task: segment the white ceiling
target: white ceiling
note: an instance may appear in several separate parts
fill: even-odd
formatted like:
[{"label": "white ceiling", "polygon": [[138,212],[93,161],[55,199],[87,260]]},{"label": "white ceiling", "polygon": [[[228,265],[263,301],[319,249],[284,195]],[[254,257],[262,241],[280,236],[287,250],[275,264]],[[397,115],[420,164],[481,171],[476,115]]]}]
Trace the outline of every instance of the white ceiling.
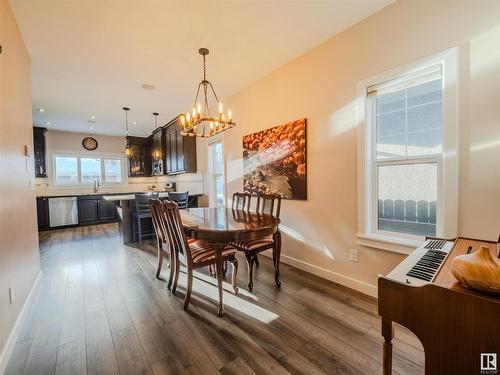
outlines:
[{"label": "white ceiling", "polygon": [[[212,81],[220,98],[229,96],[299,55],[389,4],[391,0],[282,1],[177,1],[11,0],[10,2],[32,60],[33,119],[35,124],[61,130],[120,135],[124,135],[124,121],[123,106],[131,107],[129,114],[130,133],[136,135],[149,135],[154,126],[152,112],[159,111],[161,124],[192,107],[196,87],[202,75],[202,60],[197,51],[200,46],[211,49],[207,61],[208,79]],[[151,91],[143,90],[141,84],[152,84],[157,88]],[[88,122],[91,115],[97,116],[94,125]],[[44,108],[44,114],[34,110],[40,107]]]}]

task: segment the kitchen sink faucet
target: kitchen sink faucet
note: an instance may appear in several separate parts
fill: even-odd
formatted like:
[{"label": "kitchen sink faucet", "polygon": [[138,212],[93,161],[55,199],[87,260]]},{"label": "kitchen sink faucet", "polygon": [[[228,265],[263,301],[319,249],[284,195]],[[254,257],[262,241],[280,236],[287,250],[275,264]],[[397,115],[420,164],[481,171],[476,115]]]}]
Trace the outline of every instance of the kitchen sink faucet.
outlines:
[{"label": "kitchen sink faucet", "polygon": [[94,182],[94,193],[97,193],[99,189],[100,184],[99,183],[98,179],[95,179]]}]

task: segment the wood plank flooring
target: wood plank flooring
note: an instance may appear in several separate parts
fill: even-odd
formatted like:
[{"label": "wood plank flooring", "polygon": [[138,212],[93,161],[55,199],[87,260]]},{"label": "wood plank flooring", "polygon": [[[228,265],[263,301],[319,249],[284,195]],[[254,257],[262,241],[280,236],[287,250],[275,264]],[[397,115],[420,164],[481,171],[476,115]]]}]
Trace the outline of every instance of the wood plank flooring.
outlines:
[{"label": "wood plank flooring", "polygon": [[[116,223],[40,233],[42,281],[28,313],[5,374],[227,374],[381,374],[382,342],[376,300],[283,264],[281,268],[282,290],[276,290],[273,281],[272,261],[262,256],[254,274],[254,293],[246,291],[246,265],[241,257],[238,281],[240,293],[235,297],[229,284],[225,285],[225,314],[221,319],[216,316],[217,289],[215,279],[205,273],[196,273],[189,312],[182,309],[185,274],[181,273],[177,295],[173,295],[166,287],[166,281],[155,279],[156,256],[154,242],[144,242],[142,249],[122,245]],[[424,355],[420,343],[412,333],[401,327],[396,327],[393,366],[395,374],[423,374]],[[168,269],[165,262],[162,275],[167,279]]]}]

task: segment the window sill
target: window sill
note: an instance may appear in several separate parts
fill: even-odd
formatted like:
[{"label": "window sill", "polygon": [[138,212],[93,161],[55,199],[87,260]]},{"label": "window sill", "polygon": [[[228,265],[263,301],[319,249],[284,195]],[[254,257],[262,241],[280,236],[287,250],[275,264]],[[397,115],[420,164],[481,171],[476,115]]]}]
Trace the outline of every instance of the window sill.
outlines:
[{"label": "window sill", "polygon": [[408,239],[398,238],[380,235],[368,234],[357,234],[358,239],[357,242],[358,245],[364,246],[381,250],[393,252],[407,255],[414,251],[417,247],[421,245],[422,241]]}]

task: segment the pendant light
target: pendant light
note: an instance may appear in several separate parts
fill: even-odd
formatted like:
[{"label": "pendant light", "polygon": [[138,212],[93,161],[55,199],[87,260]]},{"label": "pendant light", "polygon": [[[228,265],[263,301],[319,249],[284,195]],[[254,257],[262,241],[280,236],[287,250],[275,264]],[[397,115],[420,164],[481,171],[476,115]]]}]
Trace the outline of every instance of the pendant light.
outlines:
[{"label": "pendant light", "polygon": [[[223,113],[223,105],[219,100],[213,87],[211,82],[208,81],[206,75],[206,57],[209,53],[208,48],[200,48],[198,52],[203,58],[203,80],[199,83],[194,102],[193,109],[180,117],[182,128],[181,133],[182,135],[202,137],[210,137],[229,129],[236,125],[232,120],[232,112],[227,110],[227,114]],[[209,94],[212,94],[215,100],[215,107],[218,111],[218,115],[211,115],[210,110],[211,106],[209,102]],[[201,105],[198,101],[200,93],[200,88],[202,91],[203,100]]]},{"label": "pendant light", "polygon": [[[155,147],[154,151],[153,152],[153,157],[156,159],[160,159],[161,157],[161,151],[159,150]],[[154,115],[155,129],[155,130],[158,129],[158,118],[159,113],[155,112],[152,114]]]},{"label": "pendant light", "polygon": [[126,144],[125,149],[124,151],[127,157],[130,157],[132,154],[132,152],[129,142],[128,134],[129,136],[128,119],[128,112],[130,109],[131,108],[125,107],[121,108],[125,111],[125,128]]}]

